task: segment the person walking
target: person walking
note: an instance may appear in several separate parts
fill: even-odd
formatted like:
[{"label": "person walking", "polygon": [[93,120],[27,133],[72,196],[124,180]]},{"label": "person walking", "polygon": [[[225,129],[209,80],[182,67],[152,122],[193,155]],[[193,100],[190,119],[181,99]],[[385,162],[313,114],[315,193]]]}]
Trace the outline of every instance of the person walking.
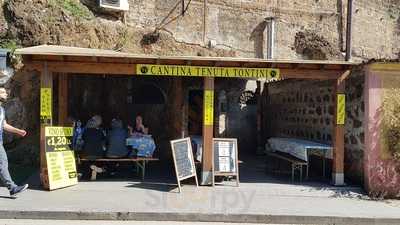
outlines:
[{"label": "person walking", "polygon": [[5,88],[0,88],[0,180],[8,189],[11,197],[16,197],[16,195],[22,192],[28,188],[28,184],[26,184],[19,186],[15,184],[10,175],[8,167],[8,160],[6,152],[3,145],[3,130],[12,133],[16,134],[22,137],[26,136],[27,132],[24,130],[16,128],[10,125],[6,122],[5,115],[5,111],[2,105],[8,98],[8,94]]}]

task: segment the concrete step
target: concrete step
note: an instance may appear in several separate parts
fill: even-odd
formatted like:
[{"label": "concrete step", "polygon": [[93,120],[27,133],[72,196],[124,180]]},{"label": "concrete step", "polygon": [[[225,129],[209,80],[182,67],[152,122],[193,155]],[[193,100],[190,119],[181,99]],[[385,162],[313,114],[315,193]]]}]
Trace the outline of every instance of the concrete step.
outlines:
[{"label": "concrete step", "polygon": [[85,211],[18,211],[0,210],[0,219],[6,219],[29,220],[91,220],[114,221],[178,221],[182,222],[233,223],[247,223],[270,224],[302,224],[357,225],[375,225],[379,224],[390,225],[400,225],[400,219],[382,218],[367,218],[345,217],[311,216],[270,215],[250,214],[237,214],[183,213],[154,213],[148,212],[144,213],[138,212],[119,212]]}]

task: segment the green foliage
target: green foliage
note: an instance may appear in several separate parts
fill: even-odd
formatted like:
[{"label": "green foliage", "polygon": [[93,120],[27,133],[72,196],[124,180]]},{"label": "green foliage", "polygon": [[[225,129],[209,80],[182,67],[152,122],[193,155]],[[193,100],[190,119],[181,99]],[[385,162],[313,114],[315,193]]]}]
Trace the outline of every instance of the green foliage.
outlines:
[{"label": "green foliage", "polygon": [[19,46],[16,41],[17,40],[7,39],[0,39],[0,48],[8,49],[12,51],[13,53]]},{"label": "green foliage", "polygon": [[396,159],[400,159],[400,89],[396,88],[391,88],[393,89],[386,90],[383,102],[383,133],[387,143],[390,154]]},{"label": "green foliage", "polygon": [[70,14],[71,15],[78,18],[89,19],[93,18],[93,14],[91,13],[89,9],[88,9],[77,0],[49,0],[48,2],[51,7],[60,7]]}]

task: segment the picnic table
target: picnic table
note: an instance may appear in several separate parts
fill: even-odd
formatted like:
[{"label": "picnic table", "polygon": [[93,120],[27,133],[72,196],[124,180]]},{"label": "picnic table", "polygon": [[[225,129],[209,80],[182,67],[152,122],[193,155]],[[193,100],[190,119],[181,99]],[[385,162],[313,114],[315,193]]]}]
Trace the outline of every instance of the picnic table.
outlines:
[{"label": "picnic table", "polygon": [[[131,147],[137,151],[135,158],[131,156],[124,158],[90,158],[92,157],[84,158],[79,158],[79,161],[96,162],[133,162],[136,166],[136,170],[138,174],[141,170],[141,177],[143,181],[145,176],[146,170],[146,164],[151,161],[158,161],[158,158],[153,158],[152,156],[156,148],[154,140],[150,135],[134,135],[126,139],[126,145]],[[96,168],[92,168],[92,177],[95,178],[91,180],[96,180],[96,175],[97,173]]]},{"label": "picnic table", "polygon": [[[141,171],[141,176],[142,180],[144,180],[146,169],[146,163],[152,161],[156,161],[160,160],[158,158],[148,157],[136,157],[132,158],[79,158],[79,161],[98,162],[131,162],[135,163],[137,170],[136,170],[139,174],[139,167]],[[96,175],[93,176],[96,177]]]},{"label": "picnic table", "polygon": [[326,159],[332,159],[332,152],[333,148],[331,145],[323,144],[316,142],[301,139],[291,138],[284,138],[276,137],[268,139],[267,145],[274,151],[283,152],[291,155],[308,163],[310,155],[317,155],[323,158],[323,175],[325,178],[325,169]]}]

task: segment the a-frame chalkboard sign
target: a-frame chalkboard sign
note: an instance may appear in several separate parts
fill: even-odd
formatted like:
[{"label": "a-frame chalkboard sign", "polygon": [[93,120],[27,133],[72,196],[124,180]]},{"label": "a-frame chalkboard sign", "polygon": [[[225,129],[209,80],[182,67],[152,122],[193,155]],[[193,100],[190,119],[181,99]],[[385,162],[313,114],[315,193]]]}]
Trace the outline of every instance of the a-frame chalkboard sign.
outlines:
[{"label": "a-frame chalkboard sign", "polygon": [[196,185],[197,186],[198,186],[198,182],[195,165],[192,149],[190,138],[185,138],[181,139],[175,140],[170,141],[173,157],[179,192],[181,192],[181,186],[180,181],[183,180],[190,178],[195,177]]},{"label": "a-frame chalkboard sign", "polygon": [[212,185],[215,186],[215,176],[232,176],[236,178],[236,185],[239,186],[239,169],[238,150],[237,139],[231,138],[213,138],[213,176]]}]

